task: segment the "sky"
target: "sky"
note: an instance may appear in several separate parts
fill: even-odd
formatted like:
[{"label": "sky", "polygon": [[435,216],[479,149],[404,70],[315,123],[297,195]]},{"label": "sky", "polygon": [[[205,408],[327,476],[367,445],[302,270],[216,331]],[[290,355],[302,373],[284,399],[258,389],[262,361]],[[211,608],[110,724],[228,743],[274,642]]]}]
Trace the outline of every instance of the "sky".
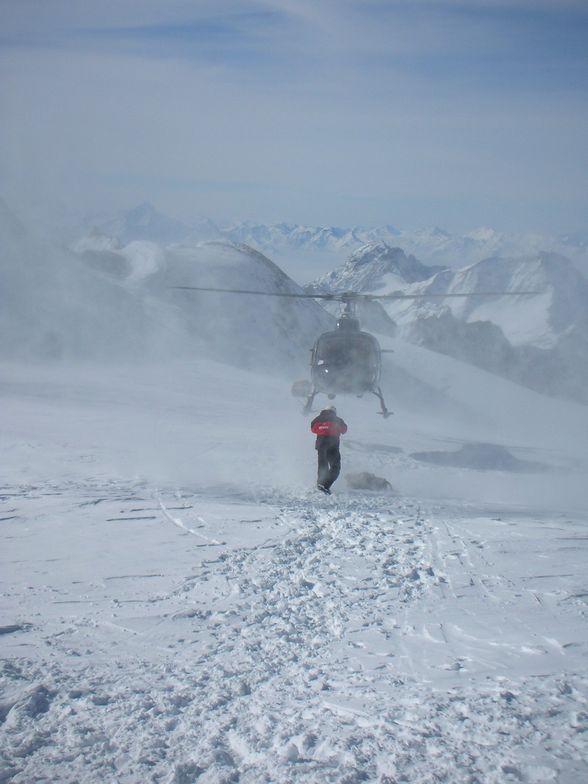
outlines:
[{"label": "sky", "polygon": [[348,226],[390,224],[406,229],[437,225],[456,232],[484,225],[505,231],[588,232],[588,4],[587,0],[195,0],[101,0],[100,4],[59,0],[0,0],[0,196],[17,209],[52,215],[82,215],[128,208],[146,199],[178,219],[193,220],[207,216],[220,223],[242,220]]}]

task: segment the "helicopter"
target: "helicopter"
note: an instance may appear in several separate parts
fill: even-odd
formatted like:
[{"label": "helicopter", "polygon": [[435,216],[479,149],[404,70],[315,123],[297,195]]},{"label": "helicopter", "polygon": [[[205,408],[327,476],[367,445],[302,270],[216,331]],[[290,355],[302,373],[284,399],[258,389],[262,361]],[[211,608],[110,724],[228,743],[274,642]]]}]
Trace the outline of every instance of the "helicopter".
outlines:
[{"label": "helicopter", "polygon": [[[376,338],[371,334],[360,329],[360,322],[356,315],[356,303],[360,300],[373,299],[367,295],[363,295],[352,292],[346,292],[333,296],[331,298],[345,305],[336,323],[336,329],[322,334],[318,337],[311,351],[311,375],[312,383],[307,390],[307,397],[303,412],[309,414],[315,397],[319,393],[325,393],[331,401],[338,394],[353,394],[360,398],[367,392],[374,394],[380,403],[382,417],[386,418],[392,414],[386,406],[380,384],[382,363],[381,354],[387,351],[381,348]],[[319,295],[323,300],[331,295]]]},{"label": "helicopter", "polygon": [[533,291],[433,294],[406,294],[399,292],[377,295],[349,291],[336,293],[304,293],[282,292],[190,286],[172,286],[173,289],[306,299],[318,299],[343,303],[344,307],[337,321],[335,330],[324,332],[317,339],[311,351],[311,382],[294,382],[293,395],[307,397],[302,413],[310,413],[316,394],[323,393],[333,400],[337,394],[351,394],[361,397],[366,393],[374,394],[380,402],[380,413],[385,419],[392,415],[386,405],[380,385],[382,362],[382,353],[393,353],[381,347],[374,335],[361,330],[355,307],[360,300],[365,302],[454,297],[522,295],[537,294]]}]

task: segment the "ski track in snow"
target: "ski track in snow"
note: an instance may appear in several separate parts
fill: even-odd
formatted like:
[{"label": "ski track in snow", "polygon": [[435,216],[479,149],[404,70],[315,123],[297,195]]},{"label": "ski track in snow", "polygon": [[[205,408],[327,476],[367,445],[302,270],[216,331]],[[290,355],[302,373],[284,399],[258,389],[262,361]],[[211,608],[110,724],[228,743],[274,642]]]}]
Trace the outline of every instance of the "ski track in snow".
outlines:
[{"label": "ski track in snow", "polygon": [[[3,583],[0,782],[159,782],[173,784],[324,782],[392,784],[398,782],[556,782],[566,784],[586,780],[588,743],[586,585],[577,565],[585,562],[586,528],[571,520],[540,523],[531,519],[487,516],[391,496],[335,495],[329,498],[261,493],[257,502],[235,497],[234,527],[219,525],[213,500],[185,491],[174,493],[111,484],[97,487],[53,486],[2,488],[0,514],[7,541],[47,536],[48,528],[71,538],[78,522],[90,548],[120,536],[116,526],[125,526],[125,546],[138,550],[148,539],[152,558],[136,557],[141,569],[129,569],[132,558],[102,565],[68,586],[52,578],[66,555],[35,562],[22,584],[11,589]],[[515,539],[538,549],[532,574],[517,574]],[[170,572],[165,548],[177,547],[178,536],[187,557]]]}]

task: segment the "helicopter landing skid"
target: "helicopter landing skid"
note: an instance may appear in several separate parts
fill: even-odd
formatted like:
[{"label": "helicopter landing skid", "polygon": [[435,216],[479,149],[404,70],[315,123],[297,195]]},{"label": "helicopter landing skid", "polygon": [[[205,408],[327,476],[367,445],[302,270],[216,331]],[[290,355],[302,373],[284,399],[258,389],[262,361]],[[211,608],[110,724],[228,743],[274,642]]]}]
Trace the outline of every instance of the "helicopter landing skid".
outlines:
[{"label": "helicopter landing skid", "polygon": [[313,389],[313,390],[308,397],[305,404],[303,408],[303,414],[307,414],[311,412],[313,402],[315,397],[318,391]]},{"label": "helicopter landing skid", "polygon": [[377,413],[381,414],[385,419],[393,415],[393,412],[389,411],[386,406],[381,389],[378,387],[371,391],[379,399],[382,410]]},{"label": "helicopter landing skid", "polygon": [[[377,412],[385,418],[392,416],[394,412],[389,411],[386,406],[381,389],[378,387],[370,391],[379,399],[381,407],[381,411]],[[311,411],[315,396],[318,394],[319,390],[313,389],[312,393],[308,397],[302,410],[302,414],[309,414]],[[328,395],[329,399],[333,399],[336,395]]]}]

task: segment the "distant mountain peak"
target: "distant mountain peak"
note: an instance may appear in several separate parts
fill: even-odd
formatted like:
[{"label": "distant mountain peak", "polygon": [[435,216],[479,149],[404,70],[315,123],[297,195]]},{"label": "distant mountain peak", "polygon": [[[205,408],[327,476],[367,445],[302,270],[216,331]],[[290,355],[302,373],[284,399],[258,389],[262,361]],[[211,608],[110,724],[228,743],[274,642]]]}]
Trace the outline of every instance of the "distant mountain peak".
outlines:
[{"label": "distant mountain peak", "polygon": [[550,251],[566,254],[585,274],[588,269],[588,238],[578,235],[550,236],[533,233],[519,234],[500,232],[484,224],[465,233],[451,233],[436,225],[414,230],[401,230],[390,224],[371,226],[357,224],[347,227],[339,225],[313,225],[292,223],[284,221],[273,224],[247,220],[219,226],[207,218],[196,219],[186,224],[167,216],[147,200],[132,208],[96,225],[100,232],[117,239],[123,244],[136,239],[155,241],[163,245],[222,238],[247,244],[274,259],[288,259],[291,263],[297,255],[302,259],[301,265],[308,266],[309,259],[317,262],[322,270],[327,268],[322,259],[332,258],[331,268],[356,252],[371,252],[385,254],[385,248],[401,248],[409,257],[412,253],[424,264],[434,264],[456,268],[477,263],[489,257],[514,257]]},{"label": "distant mountain peak", "polygon": [[145,201],[128,210],[126,210],[124,214],[129,218],[142,218],[144,217],[153,218],[161,215],[151,202]]},{"label": "distant mountain peak", "polygon": [[466,234],[465,236],[475,241],[484,243],[497,241],[503,238],[501,234],[493,229],[488,227],[483,226],[474,229]]},{"label": "distant mountain peak", "polygon": [[158,209],[150,202],[145,201],[136,206],[121,212],[93,227],[97,232],[117,239],[123,245],[135,240],[146,240],[163,245],[197,239],[213,239],[221,236],[218,227],[209,218],[203,217],[191,225],[186,224],[181,221],[171,217]]},{"label": "distant mountain peak", "polygon": [[421,263],[413,255],[407,255],[400,247],[393,247],[383,240],[375,240],[367,243],[356,250],[343,265],[311,284],[312,289],[324,291],[377,291],[384,287],[401,286],[425,280],[429,278],[442,268],[438,267],[429,267]]},{"label": "distant mountain peak", "polygon": [[432,237],[442,238],[446,239],[450,239],[451,235],[447,231],[436,225],[428,230],[429,235]]}]

